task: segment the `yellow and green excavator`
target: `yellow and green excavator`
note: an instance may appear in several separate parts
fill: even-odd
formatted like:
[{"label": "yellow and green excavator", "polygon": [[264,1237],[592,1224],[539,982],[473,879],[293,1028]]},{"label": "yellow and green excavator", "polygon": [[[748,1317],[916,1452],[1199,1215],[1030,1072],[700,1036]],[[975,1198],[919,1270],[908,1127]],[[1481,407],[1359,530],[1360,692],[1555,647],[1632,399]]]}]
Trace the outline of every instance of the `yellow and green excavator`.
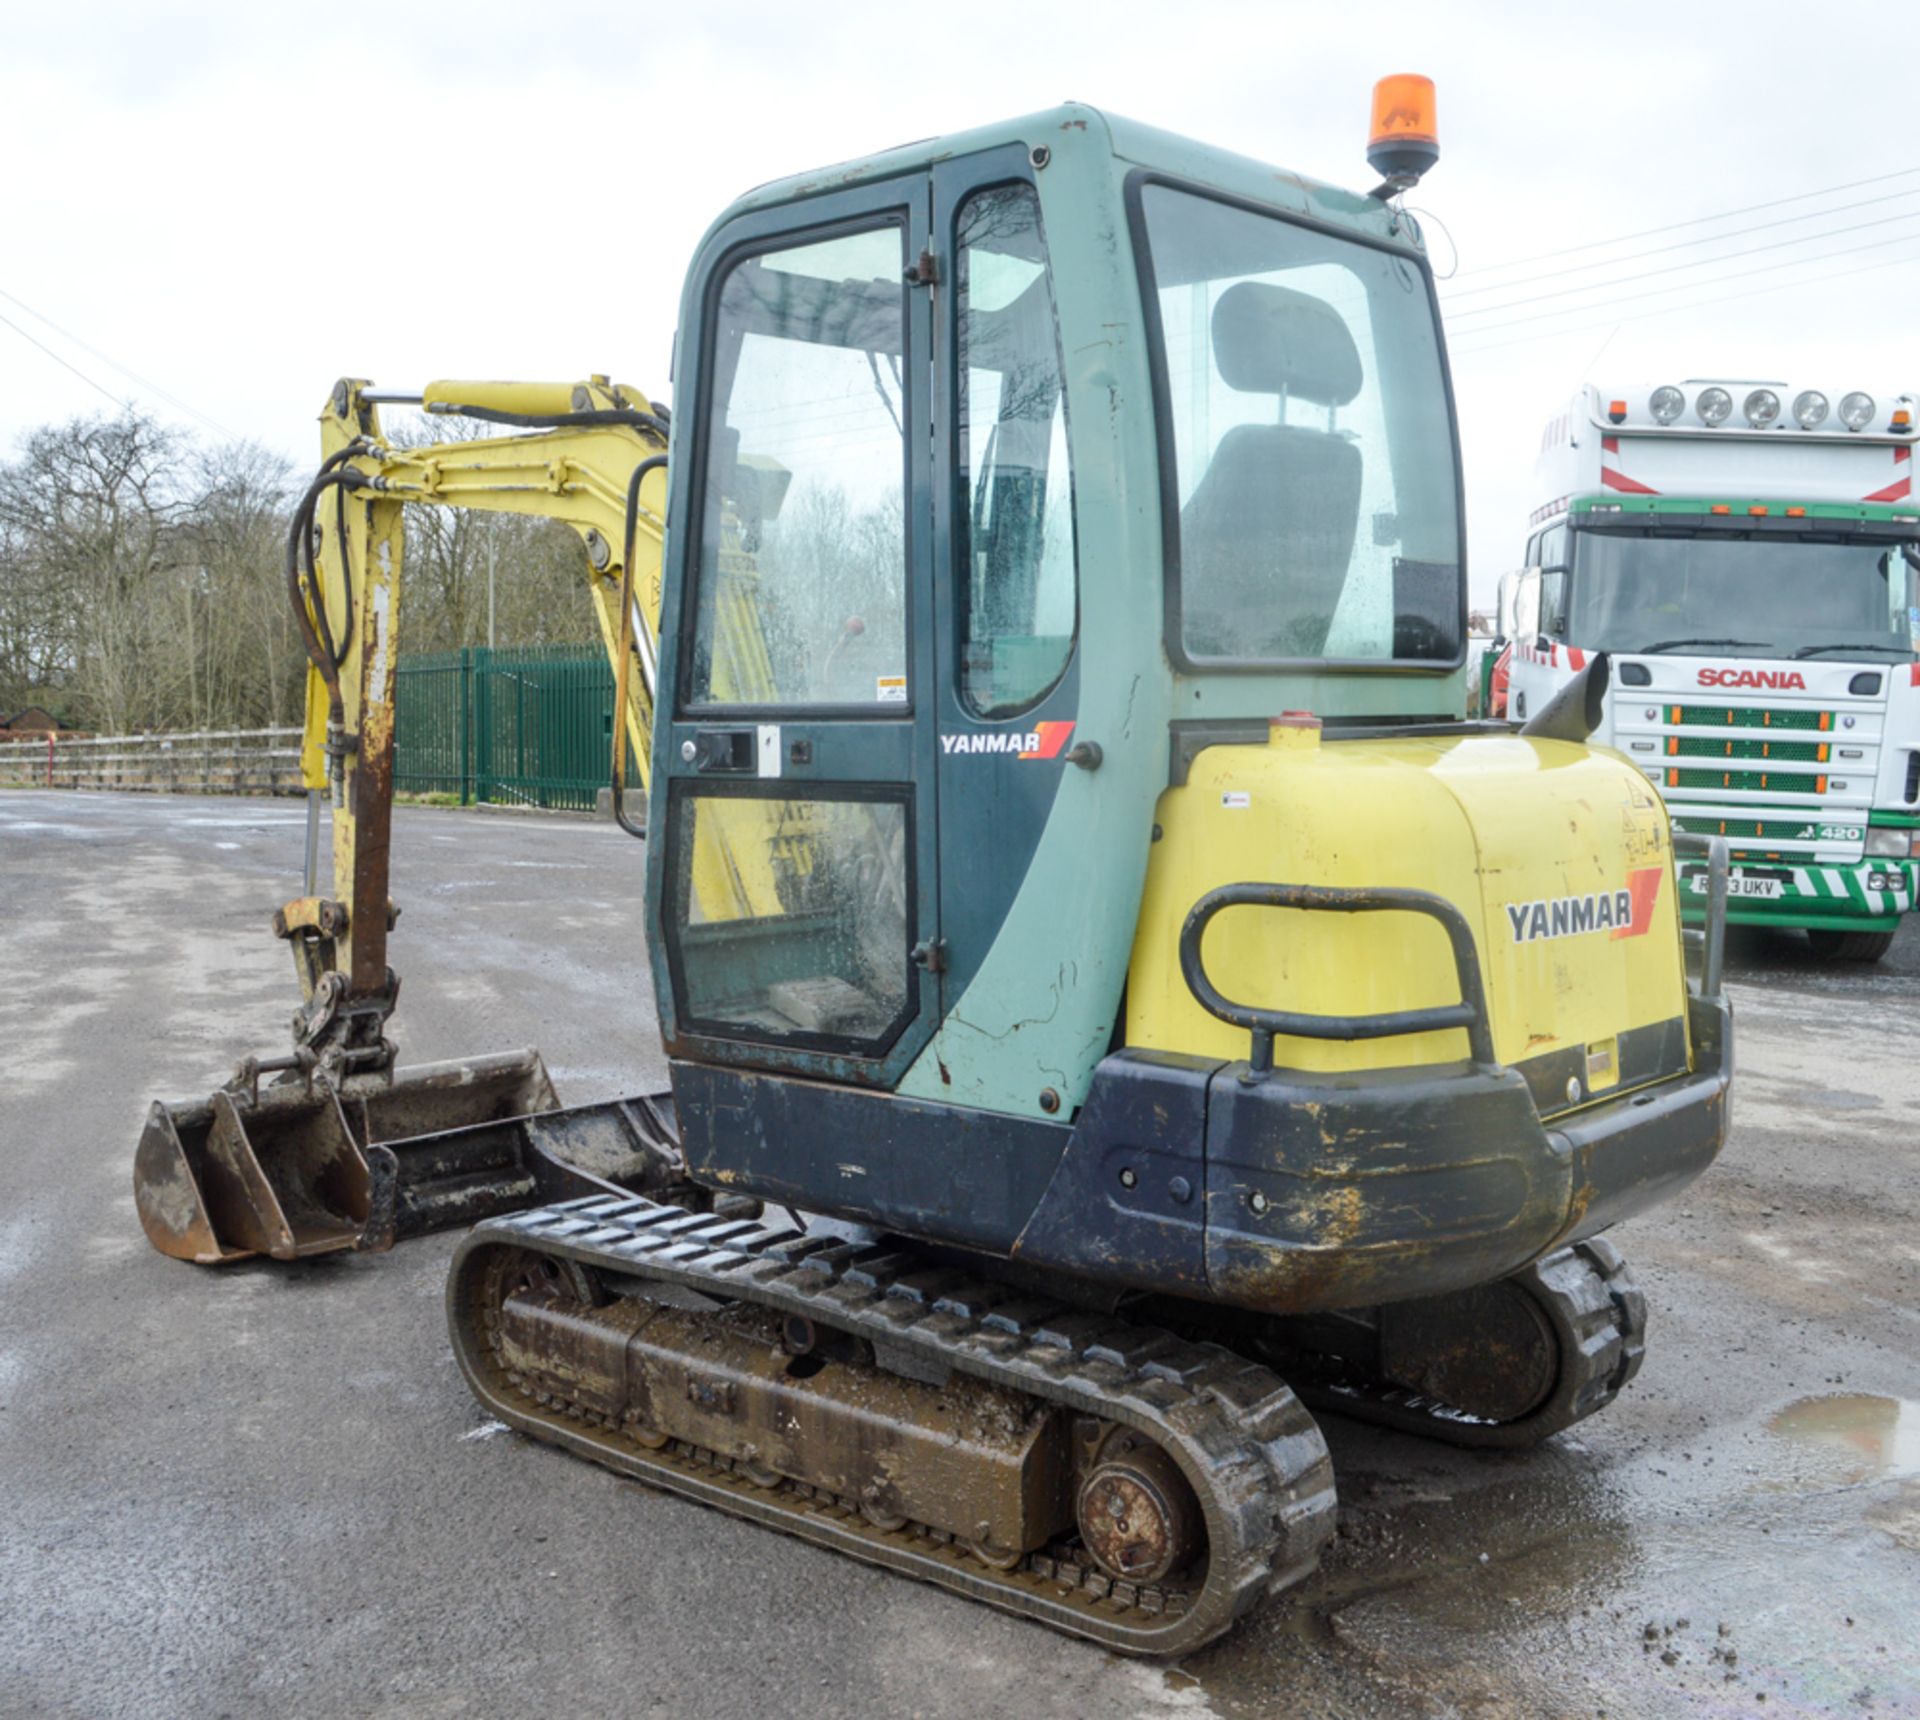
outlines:
[{"label": "yellow and green excavator", "polygon": [[[1647,1310],[1608,1231],[1697,1176],[1724,1142],[1731,1049],[1714,920],[1690,982],[1667,815],[1641,771],[1588,742],[1604,660],[1521,734],[1464,720],[1465,572],[1456,425],[1430,266],[1399,196],[1435,158],[1430,84],[1397,77],[1377,92],[1373,193],[1351,194],[1078,106],[898,150],[755,190],[711,228],[686,278],[672,415],[630,387],[447,382],[403,395],[344,380],[322,414],[325,461],[292,523],[287,573],[311,660],[306,767],[332,801],[333,877],[277,914],[303,983],[290,1053],[249,1060],[211,1100],[154,1105],[136,1156],[138,1207],[156,1247],[195,1262],[295,1258],[465,1225],[446,1293],[455,1354],[479,1402],[510,1426],[649,1483],[1131,1653],[1191,1649],[1309,1571],[1334,1525],[1334,1479],[1312,1406],[1471,1446],[1528,1446],[1610,1403],[1640,1366]],[[611,763],[621,822],[645,837],[647,937],[672,1090],[568,1109],[531,1051],[395,1068],[388,867],[405,510],[438,504],[552,516],[574,527],[619,690]],[[495,421],[495,438],[402,449],[382,434],[383,403]],[[642,826],[619,775],[629,746],[646,781]]]}]

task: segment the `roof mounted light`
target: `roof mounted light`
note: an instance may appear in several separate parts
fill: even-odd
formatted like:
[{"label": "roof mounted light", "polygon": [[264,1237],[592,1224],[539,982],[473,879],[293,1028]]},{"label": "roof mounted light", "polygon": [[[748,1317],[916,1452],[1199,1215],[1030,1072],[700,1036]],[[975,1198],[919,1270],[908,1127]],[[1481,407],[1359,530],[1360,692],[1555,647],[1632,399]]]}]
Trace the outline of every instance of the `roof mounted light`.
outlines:
[{"label": "roof mounted light", "polygon": [[1616,425],[1623,423],[1628,415],[1627,402],[1623,399],[1614,399],[1609,402],[1608,413],[1609,421]]},{"label": "roof mounted light", "polygon": [[1827,398],[1817,391],[1807,390],[1797,394],[1792,403],[1792,416],[1803,430],[1812,430],[1824,422],[1830,412]]},{"label": "roof mounted light", "polygon": [[1730,394],[1724,388],[1710,387],[1703,390],[1696,398],[1695,409],[1702,423],[1708,427],[1713,427],[1725,422],[1731,413],[1733,404]]},{"label": "roof mounted light", "polygon": [[1395,74],[1381,79],[1374,85],[1371,126],[1367,151],[1368,164],[1384,178],[1370,195],[1383,199],[1411,188],[1439,159],[1434,80],[1419,74]]},{"label": "roof mounted light", "polygon": [[1842,422],[1849,431],[1858,431],[1866,427],[1873,419],[1876,413],[1876,403],[1872,396],[1860,391],[1855,391],[1844,395],[1839,406],[1839,415]]},{"label": "roof mounted light", "polygon": [[1653,390],[1649,398],[1649,412],[1660,425],[1669,425],[1677,421],[1685,409],[1686,401],[1683,391],[1670,385],[1664,385]]},{"label": "roof mounted light", "polygon": [[1746,396],[1742,406],[1743,414],[1754,429],[1766,429],[1779,419],[1781,405],[1778,395],[1770,389],[1759,388],[1753,390]]}]

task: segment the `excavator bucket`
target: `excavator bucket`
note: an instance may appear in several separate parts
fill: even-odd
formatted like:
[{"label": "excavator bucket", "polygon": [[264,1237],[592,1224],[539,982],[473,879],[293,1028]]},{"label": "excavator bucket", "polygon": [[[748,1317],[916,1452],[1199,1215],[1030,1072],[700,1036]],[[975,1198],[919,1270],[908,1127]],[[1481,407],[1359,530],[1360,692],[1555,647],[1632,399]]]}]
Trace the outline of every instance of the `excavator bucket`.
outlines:
[{"label": "excavator bucket", "polygon": [[285,1261],[348,1249],[379,1252],[402,1240],[549,1202],[597,1193],[627,1194],[667,1186],[681,1170],[668,1093],[563,1109],[538,1053],[529,1050],[348,1078],[337,1087],[303,1073],[263,1087],[253,1066],[205,1101],[153,1103],[136,1151],[134,1181],[138,1212],[151,1243],[164,1254],[207,1266],[262,1255]]}]

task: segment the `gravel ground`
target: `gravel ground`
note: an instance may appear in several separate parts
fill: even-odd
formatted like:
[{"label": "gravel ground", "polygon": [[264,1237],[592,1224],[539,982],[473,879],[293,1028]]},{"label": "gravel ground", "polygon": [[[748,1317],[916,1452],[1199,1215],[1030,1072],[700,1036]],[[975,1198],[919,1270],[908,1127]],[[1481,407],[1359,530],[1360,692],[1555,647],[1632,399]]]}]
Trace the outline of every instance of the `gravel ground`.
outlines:
[{"label": "gravel ground", "polygon": [[[1329,1420],[1342,1497],[1340,1532],[1319,1577],[1216,1646],[1174,1667],[1139,1666],[625,1482],[490,1426],[466,1393],[447,1350],[439,1301],[449,1236],[378,1256],[200,1272],[151,1253],[132,1212],[130,1154],[148,1100],[205,1093],[244,1051],[278,1049],[295,987],[265,918],[296,887],[302,816],[298,803],[20,793],[0,798],[0,1712],[9,1715],[863,1715],[1588,1716],[1920,1715],[1920,1152],[1911,1123],[1920,1090],[1920,939],[1906,935],[1878,969],[1827,971],[1786,936],[1735,939],[1739,1072],[1732,1145],[1684,1198],[1618,1232],[1654,1307],[1648,1365],[1610,1412],[1528,1456],[1466,1454]],[[566,1100],[602,1098],[663,1080],[641,938],[639,849],[610,826],[579,820],[403,808],[395,823],[401,1054],[409,1061],[538,1042]]]}]

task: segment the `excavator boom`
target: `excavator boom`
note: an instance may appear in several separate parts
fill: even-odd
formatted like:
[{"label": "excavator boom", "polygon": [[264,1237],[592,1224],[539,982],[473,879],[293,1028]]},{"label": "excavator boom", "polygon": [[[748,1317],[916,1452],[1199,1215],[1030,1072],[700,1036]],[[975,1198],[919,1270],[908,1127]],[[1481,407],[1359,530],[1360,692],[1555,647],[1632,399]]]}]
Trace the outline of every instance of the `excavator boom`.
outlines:
[{"label": "excavator boom", "polygon": [[[135,1190],[145,1230],[162,1252],[211,1265],[262,1253],[284,1259],[348,1248],[370,1249],[545,1200],[661,1184],[679,1173],[669,1095],[562,1110],[537,1051],[522,1050],[401,1069],[385,1029],[399,994],[386,943],[399,911],[389,899],[389,872],[405,511],[411,505],[469,508],[562,520],[580,535],[591,603],[615,673],[617,705],[610,770],[617,816],[637,836],[623,805],[627,751],[649,771],[665,512],[667,416],[662,410],[599,377],[575,385],[443,381],[409,397],[341,380],[321,416],[323,463],[296,510],[286,551],[289,593],[310,659],[302,765],[307,788],[331,801],[331,889],[286,902],[272,928],[291,947],[303,995],[288,1054],[249,1058],[210,1100],[153,1104],[136,1153]],[[388,440],[378,418],[382,402],[502,424],[500,436],[406,447]]]}]

